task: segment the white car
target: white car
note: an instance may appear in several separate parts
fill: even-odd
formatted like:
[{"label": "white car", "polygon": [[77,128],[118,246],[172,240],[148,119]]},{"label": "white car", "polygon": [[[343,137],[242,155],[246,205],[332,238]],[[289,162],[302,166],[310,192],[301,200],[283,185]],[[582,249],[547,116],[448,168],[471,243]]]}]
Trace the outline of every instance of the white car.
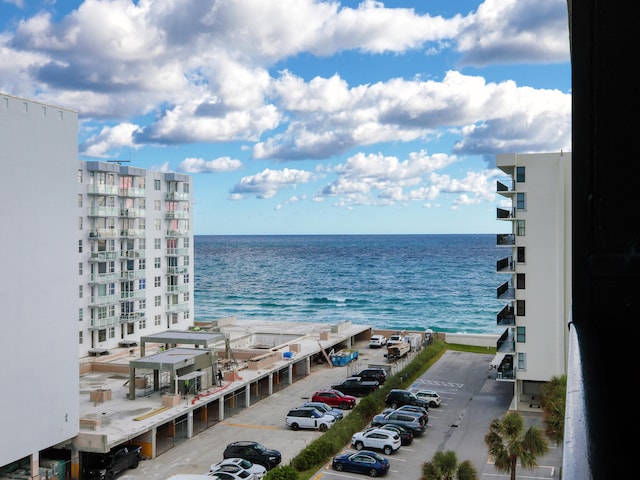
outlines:
[{"label": "white car", "polygon": [[380,348],[386,345],[387,343],[387,338],[383,335],[372,335],[370,338],[369,343],[369,347],[372,348]]},{"label": "white car", "polygon": [[397,451],[401,445],[401,439],[398,433],[389,430],[378,428],[368,428],[363,431],[355,433],[352,437],[351,443],[353,447],[359,450],[365,449],[370,450],[381,450],[385,455],[389,455]]},{"label": "white car", "polygon": [[441,404],[441,398],[437,392],[433,390],[419,390],[414,392],[417,397],[424,400],[428,402],[428,406],[431,408],[439,407]]},{"label": "white car", "polygon": [[285,420],[285,424],[293,430],[296,431],[300,429],[315,429],[324,432],[336,423],[336,417],[328,413],[322,412],[313,407],[298,407],[289,411]]},{"label": "white car", "polygon": [[231,473],[245,471],[253,475],[253,479],[259,480],[263,478],[267,471],[265,467],[261,465],[253,463],[251,461],[241,458],[228,458],[210,466],[210,474],[216,474],[221,471]]}]

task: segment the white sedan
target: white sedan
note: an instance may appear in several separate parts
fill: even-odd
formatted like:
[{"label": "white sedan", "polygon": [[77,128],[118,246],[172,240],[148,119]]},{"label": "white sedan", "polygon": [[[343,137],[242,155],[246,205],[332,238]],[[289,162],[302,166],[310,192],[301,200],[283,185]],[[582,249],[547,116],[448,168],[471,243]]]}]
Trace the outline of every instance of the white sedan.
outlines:
[{"label": "white sedan", "polygon": [[210,473],[215,475],[222,472],[231,473],[235,473],[246,472],[252,475],[257,480],[261,480],[266,473],[266,468],[261,465],[253,463],[248,460],[240,458],[228,458],[211,465],[210,469]]}]

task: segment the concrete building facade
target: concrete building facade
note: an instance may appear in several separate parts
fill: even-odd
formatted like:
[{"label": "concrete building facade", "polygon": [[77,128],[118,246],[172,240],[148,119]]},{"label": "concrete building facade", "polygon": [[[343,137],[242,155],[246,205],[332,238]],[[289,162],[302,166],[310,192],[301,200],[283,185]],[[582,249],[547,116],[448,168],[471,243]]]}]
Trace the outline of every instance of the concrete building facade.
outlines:
[{"label": "concrete building facade", "polygon": [[78,229],[77,216],[73,207],[77,193],[75,181],[78,155],[78,113],[71,110],[0,93],[0,160],[5,180],[0,196],[4,209],[5,226],[0,241],[4,254],[0,298],[4,311],[1,321],[0,354],[3,361],[0,378],[4,393],[0,419],[1,431],[0,466],[27,459],[31,472],[40,472],[39,452],[49,447],[69,440],[77,435],[79,428],[79,384],[77,303],[72,300],[78,297]]},{"label": "concrete building facade", "polygon": [[193,325],[193,279],[194,275],[193,244],[192,181],[188,175],[147,170],[125,165],[120,162],[89,162],[79,161],[77,176],[80,189],[77,200],[78,209],[79,253],[78,265],[80,282],[78,319],[80,356],[108,354],[113,349],[137,345],[139,337],[171,329],[186,329]]},{"label": "concrete building facade", "polygon": [[498,381],[514,382],[513,410],[540,409],[539,396],[542,385],[554,376],[560,376],[566,373],[568,342],[566,322],[570,315],[571,283],[571,152],[536,154],[505,154],[496,156],[496,166],[507,174],[507,179],[497,182],[497,192],[504,200],[497,209],[497,219],[510,223],[511,233],[497,235],[497,245],[505,248],[505,257],[497,260],[497,273],[505,273],[505,281],[497,288],[497,298],[505,303],[497,318],[497,324],[506,327],[497,344],[497,354],[493,364],[497,371]]}]

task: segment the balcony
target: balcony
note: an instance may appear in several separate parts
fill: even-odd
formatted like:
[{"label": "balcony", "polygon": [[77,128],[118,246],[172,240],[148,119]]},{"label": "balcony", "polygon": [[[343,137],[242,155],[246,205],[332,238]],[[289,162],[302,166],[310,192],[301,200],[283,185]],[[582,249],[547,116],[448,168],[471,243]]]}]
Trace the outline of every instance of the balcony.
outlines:
[{"label": "balcony", "polygon": [[515,265],[512,257],[505,257],[505,258],[498,260],[496,264],[496,273],[511,273],[515,272]]},{"label": "balcony", "polygon": [[146,291],[144,290],[135,290],[131,291],[124,291],[120,293],[120,300],[124,300],[128,301],[133,300],[138,300],[145,299],[146,297]]},{"label": "balcony", "polygon": [[141,218],[145,217],[146,211],[143,209],[129,208],[127,209],[120,209],[119,212],[119,216],[123,218]]},{"label": "balcony", "polygon": [[120,316],[120,323],[131,323],[144,320],[146,317],[146,315],[144,311],[138,311],[136,312],[122,313]]},{"label": "balcony", "polygon": [[118,215],[119,209],[115,207],[99,206],[91,206],[93,207],[88,207],[87,212],[88,217],[117,217]]},{"label": "balcony", "polygon": [[184,293],[189,291],[189,284],[182,284],[180,285],[168,285],[166,291],[168,293],[174,294],[177,293]]},{"label": "balcony", "polygon": [[496,210],[497,210],[497,219],[500,220],[511,219],[515,219],[516,217],[516,208],[506,209],[498,207]]},{"label": "balcony", "polygon": [[512,328],[507,328],[498,340],[496,346],[496,355],[491,364],[497,371],[497,380],[501,380],[514,381],[516,378],[513,359],[515,354],[515,342]]},{"label": "balcony", "polygon": [[133,198],[145,197],[146,193],[146,192],[144,188],[123,188],[119,189],[119,195],[123,197],[135,197]]},{"label": "balcony", "polygon": [[103,306],[108,305],[115,304],[119,303],[119,295],[115,294],[110,295],[100,296],[94,296],[90,297],[90,305],[95,306]]},{"label": "balcony", "polygon": [[114,272],[108,273],[90,273],[89,283],[94,284],[102,284],[115,283],[118,279],[118,274]]},{"label": "balcony", "polygon": [[180,302],[182,303],[177,303],[171,304],[167,306],[167,312],[169,313],[184,312],[189,310],[189,304],[186,302]]},{"label": "balcony", "polygon": [[189,267],[185,265],[181,266],[171,266],[167,267],[166,272],[167,274],[172,275],[181,274],[185,274],[189,273]]},{"label": "balcony", "polygon": [[497,234],[496,241],[496,245],[499,246],[515,246],[515,238],[516,238],[514,234]]},{"label": "balcony", "polygon": [[166,200],[181,201],[188,201],[189,199],[189,194],[187,193],[171,192],[167,192],[165,198]]},{"label": "balcony", "polygon": [[169,237],[173,238],[178,237],[184,237],[189,235],[189,230],[187,229],[179,229],[177,230],[167,230],[166,232],[166,236]]},{"label": "balcony", "polygon": [[125,230],[120,230],[120,237],[123,238],[144,238],[145,236],[145,230],[143,229],[129,229]]},{"label": "balcony", "polygon": [[91,252],[90,255],[89,261],[103,261],[114,260],[118,258],[118,252],[114,251],[98,251],[96,252]]},{"label": "balcony", "polygon": [[137,270],[124,270],[120,272],[119,280],[123,281],[141,279],[146,277],[146,270],[139,269]]},{"label": "balcony", "polygon": [[181,211],[173,210],[171,211],[167,211],[165,215],[166,220],[167,219],[186,219],[190,216],[188,211]]},{"label": "balcony", "polygon": [[120,322],[120,317],[116,316],[110,317],[90,320],[89,330],[98,330],[105,329],[111,327],[117,326]]},{"label": "balcony", "polygon": [[497,299],[502,300],[515,300],[515,289],[509,285],[509,280],[501,285],[497,289]]},{"label": "balcony", "polygon": [[498,313],[496,318],[498,326],[515,326],[515,315],[514,308],[512,304],[508,304]]},{"label": "balcony", "polygon": [[93,195],[118,195],[119,191],[119,187],[115,185],[109,185],[102,184],[98,185],[89,185],[87,189],[87,193]]},{"label": "balcony", "polygon": [[513,360],[513,355],[505,355],[497,368],[497,375],[496,379],[499,381],[516,381],[516,375]]},{"label": "balcony", "polygon": [[189,249],[187,248],[167,248],[166,251],[166,255],[169,256],[185,256],[189,255]]},{"label": "balcony", "polygon": [[89,230],[89,239],[114,238],[118,238],[118,231],[113,228],[97,228],[99,229]]},{"label": "balcony", "polygon": [[135,250],[121,250],[119,253],[120,258],[125,259],[130,259],[143,258],[145,255],[146,251],[143,249],[139,249]]}]

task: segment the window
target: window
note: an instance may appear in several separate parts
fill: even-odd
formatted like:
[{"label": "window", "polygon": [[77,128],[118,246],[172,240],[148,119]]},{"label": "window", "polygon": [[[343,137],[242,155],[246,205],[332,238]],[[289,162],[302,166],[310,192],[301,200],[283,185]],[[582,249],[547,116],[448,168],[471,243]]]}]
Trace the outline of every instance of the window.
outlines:
[{"label": "window", "polygon": [[188,249],[190,245],[190,239],[188,238],[183,238],[183,247],[186,249]]},{"label": "window", "polygon": [[524,183],[525,181],[525,167],[523,166],[517,166],[516,169],[516,182],[520,183]]},{"label": "window", "polygon": [[155,257],[154,260],[154,268],[161,268],[161,257]]},{"label": "window", "polygon": [[159,307],[157,306],[161,306],[161,296],[159,295],[155,296],[154,297],[154,306]]},{"label": "window", "polygon": [[161,190],[161,181],[159,180],[154,180],[154,190],[159,191]]},{"label": "window", "polygon": [[160,276],[156,276],[155,278],[154,276],[154,287],[160,287],[161,285],[161,278]]},{"label": "window", "polygon": [[184,182],[186,183],[183,183],[183,193],[189,193],[190,188],[188,183]]},{"label": "window", "polygon": [[190,283],[189,280],[190,280],[189,278],[189,274],[185,274],[183,278],[183,283],[186,284]]},{"label": "window", "polygon": [[115,329],[114,327],[110,327],[108,330],[109,336],[111,339],[115,338]]},{"label": "window", "polygon": [[83,308],[79,308],[79,320],[80,322],[83,321]]},{"label": "window", "polygon": [[79,262],[78,267],[79,271],[79,275],[82,276],[83,274],[83,263],[81,262]]},{"label": "window", "polygon": [[155,239],[154,240],[154,249],[159,250],[161,249],[161,239],[157,238]]},{"label": "window", "polygon": [[154,219],[154,227],[156,231],[160,231],[161,229],[161,221],[160,219],[156,219],[155,221]]},{"label": "window", "polygon": [[157,211],[161,211],[161,201],[159,200],[154,200],[154,210]]},{"label": "window", "polygon": [[523,220],[516,220],[516,235],[519,236],[524,236],[525,234],[525,221]]},{"label": "window", "polygon": [[516,326],[516,341],[519,343],[526,343],[526,327],[522,326],[518,326],[517,328]]},{"label": "window", "polygon": [[81,284],[79,287],[79,298],[83,298],[83,287]]},{"label": "window", "polygon": [[78,249],[79,247],[79,253],[82,253],[83,251],[83,244],[82,240],[79,240]]},{"label": "window", "polygon": [[98,342],[102,342],[106,341],[106,330],[104,329],[100,329],[102,330],[98,330]]},{"label": "window", "polygon": [[516,195],[516,208],[519,210],[525,210],[526,208],[526,194],[523,192],[518,192]]},{"label": "window", "polygon": [[138,200],[138,208],[142,210],[145,210],[146,208],[146,199],[142,198]]},{"label": "window", "polygon": [[81,230],[83,229],[83,219],[82,217],[78,217],[78,229]]},{"label": "window", "polygon": [[184,302],[188,302],[190,298],[190,296],[189,292],[187,292],[183,294],[183,300]]},{"label": "window", "polygon": [[525,311],[526,301],[524,300],[516,300],[516,315],[519,316],[525,316]]},{"label": "window", "polygon": [[161,324],[161,316],[162,315],[158,314],[154,316],[154,326],[160,326]]},{"label": "window", "polygon": [[79,333],[79,344],[83,344],[83,333],[81,330]]},{"label": "window", "polygon": [[138,305],[138,309],[141,310],[141,311],[146,309],[146,299],[140,299]]},{"label": "window", "polygon": [[127,326],[127,334],[130,335],[135,333],[135,328],[134,323],[128,323]]},{"label": "window", "polygon": [[190,257],[186,256],[184,256],[183,259],[183,264],[184,266],[188,266],[190,263]]},{"label": "window", "polygon": [[79,184],[83,183],[83,173],[82,169],[79,169],[77,172],[77,178]]},{"label": "window", "polygon": [[146,287],[146,279],[139,279],[138,282],[138,289],[140,290],[144,290]]},{"label": "window", "polygon": [[519,289],[525,289],[525,274],[521,273],[520,273],[516,275],[516,288]]},{"label": "window", "polygon": [[139,218],[138,221],[138,228],[141,230],[145,230],[146,228],[146,219],[144,218]]},{"label": "window", "polygon": [[140,330],[142,330],[146,328],[146,320],[144,319],[139,321],[138,328]]},{"label": "window", "polygon": [[517,369],[522,370],[526,370],[526,353],[522,352],[518,352],[517,355]]},{"label": "window", "polygon": [[517,247],[517,262],[520,263],[525,263],[525,247],[521,246],[519,247]]},{"label": "window", "polygon": [[183,319],[186,320],[190,318],[189,311],[185,311],[184,313],[183,311]]},{"label": "window", "polygon": [[83,196],[82,194],[78,194],[78,206],[81,207],[83,206]]},{"label": "window", "polygon": [[146,268],[146,259],[140,259],[138,263],[138,269],[141,270],[145,270]]},{"label": "window", "polygon": [[138,240],[138,248],[141,250],[145,250],[146,248],[146,239],[143,238]]},{"label": "window", "polygon": [[177,313],[172,313],[171,316],[171,324],[175,325],[176,324],[178,323],[178,317]]}]

